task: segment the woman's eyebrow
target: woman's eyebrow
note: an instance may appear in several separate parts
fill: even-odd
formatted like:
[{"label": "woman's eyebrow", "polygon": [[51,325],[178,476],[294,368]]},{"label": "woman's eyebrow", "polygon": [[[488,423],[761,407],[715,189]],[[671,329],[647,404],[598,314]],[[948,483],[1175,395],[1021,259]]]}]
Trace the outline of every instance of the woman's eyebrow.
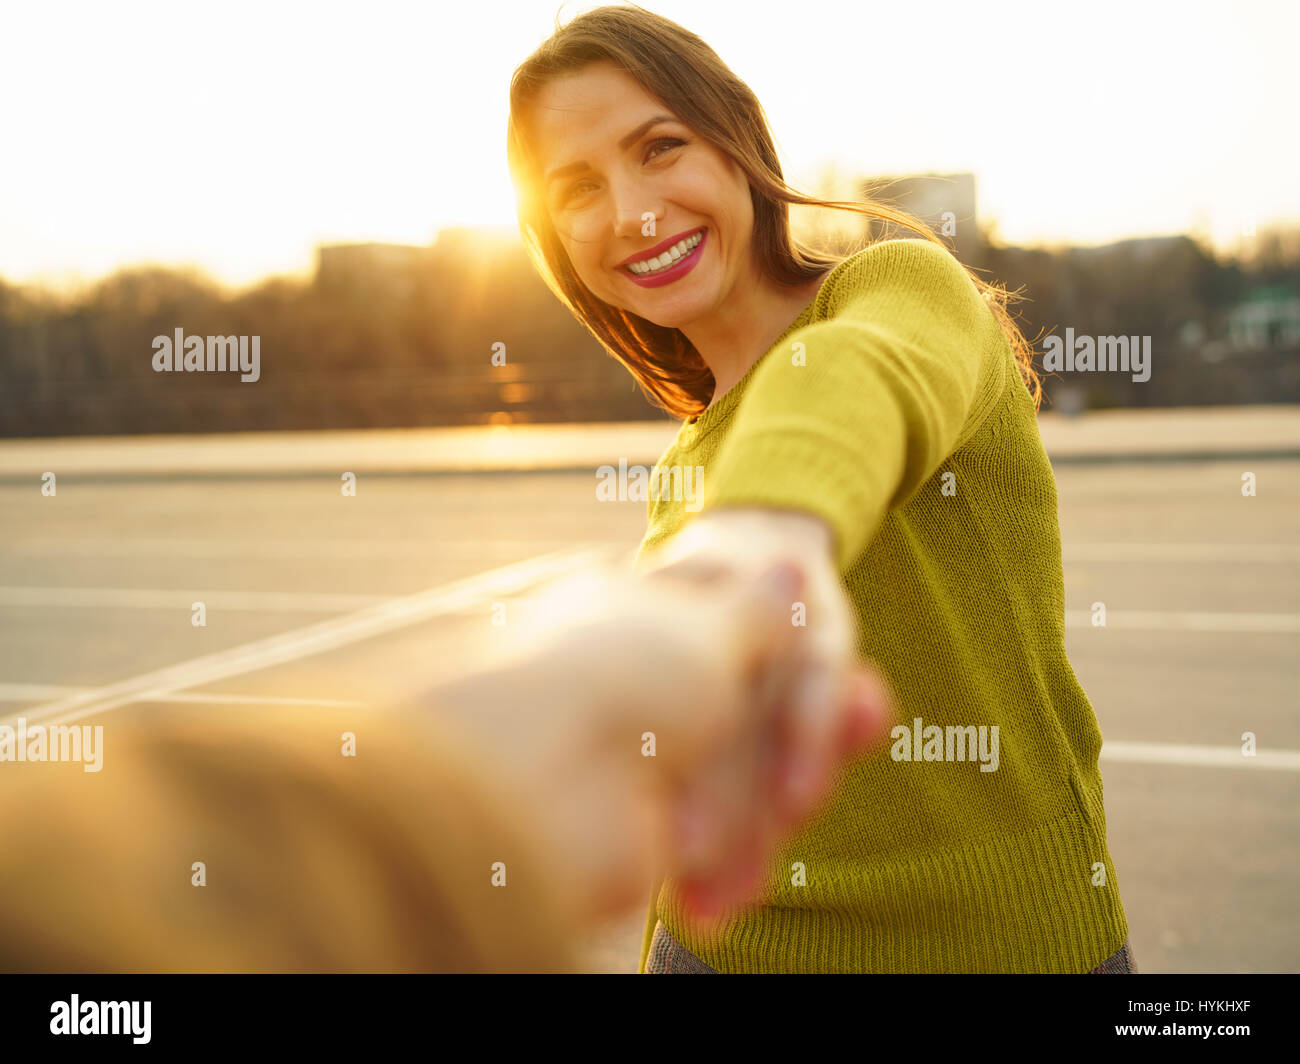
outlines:
[{"label": "woman's eyebrow", "polygon": [[[661,114],[652,117],[641,124],[624,136],[618,143],[620,150],[626,149],[651,128],[660,123],[678,121],[673,115]],[[561,177],[588,169],[588,164],[584,161],[577,161],[552,169],[545,178],[547,184]]]}]

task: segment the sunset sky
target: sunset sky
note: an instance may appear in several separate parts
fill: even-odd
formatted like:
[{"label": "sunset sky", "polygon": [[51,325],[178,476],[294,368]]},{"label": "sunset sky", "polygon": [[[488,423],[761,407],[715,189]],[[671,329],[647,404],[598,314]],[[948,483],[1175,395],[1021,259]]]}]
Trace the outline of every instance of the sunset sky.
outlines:
[{"label": "sunset sky", "polygon": [[[559,0],[484,0],[480,3],[127,3],[9,5],[0,22],[0,277],[66,283],[139,262],[191,263],[232,284],[310,267],[317,242],[370,240],[428,244],[442,225],[514,224],[503,142],[511,71],[552,30]],[[973,3],[967,0],[885,5],[816,0],[795,3],[648,0],[644,5],[698,33],[752,86],[768,112],[792,182],[809,188],[824,164],[867,175],[972,169],[978,178],[979,213],[1009,241],[1098,243],[1130,236],[1196,231],[1230,247],[1244,224],[1300,218],[1299,72],[1300,3],[1257,2]],[[598,4],[565,4],[562,19]]]}]

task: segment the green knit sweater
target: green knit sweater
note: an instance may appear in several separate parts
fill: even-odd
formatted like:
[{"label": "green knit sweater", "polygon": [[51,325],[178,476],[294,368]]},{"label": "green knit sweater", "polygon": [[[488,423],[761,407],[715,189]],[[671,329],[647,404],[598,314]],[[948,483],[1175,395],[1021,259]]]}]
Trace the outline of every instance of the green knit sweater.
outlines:
[{"label": "green knit sweater", "polygon": [[[925,240],[882,241],[844,260],[827,276],[816,298],[733,388],[697,418],[683,424],[652,478],[648,528],[637,563],[698,513],[720,506],[765,506],[809,512],[826,520],[835,533],[835,560],[858,617],[860,656],[877,664],[896,696],[900,724],[886,746],[842,770],[829,806],[781,848],[769,869],[758,908],[727,920],[712,939],[694,936],[671,878],[652,905],[639,966],[643,972],[656,916],[685,947],[721,972],[1087,972],[1120,948],[1129,930],[1106,840],[1098,722],[1065,652],[1063,575],[1054,477],[1038,431],[1034,407],[1004,333],[966,271],[947,251]],[[685,492],[660,492],[660,469],[702,469],[702,506]]]}]

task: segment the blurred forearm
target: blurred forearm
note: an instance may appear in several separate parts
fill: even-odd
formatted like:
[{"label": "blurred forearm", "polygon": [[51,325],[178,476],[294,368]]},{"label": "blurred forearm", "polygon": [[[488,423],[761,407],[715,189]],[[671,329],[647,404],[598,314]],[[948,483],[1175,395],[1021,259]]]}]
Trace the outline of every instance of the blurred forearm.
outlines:
[{"label": "blurred forearm", "polygon": [[[519,813],[493,795],[464,746],[426,715],[363,711],[262,709],[206,719],[106,723],[104,768],[90,775],[59,764],[9,765],[0,775],[0,814],[7,828],[0,867],[0,963],[9,971],[444,971],[564,969],[566,940],[544,872]],[[345,731],[355,736],[355,756],[343,756]],[[501,862],[505,885],[493,885],[494,862]],[[201,862],[205,885],[195,885],[195,862]]]}]

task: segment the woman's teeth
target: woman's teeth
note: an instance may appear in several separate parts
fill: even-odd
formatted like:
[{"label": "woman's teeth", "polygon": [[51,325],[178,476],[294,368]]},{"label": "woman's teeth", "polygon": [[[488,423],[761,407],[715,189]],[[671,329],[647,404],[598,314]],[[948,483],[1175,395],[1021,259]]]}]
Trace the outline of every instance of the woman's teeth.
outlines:
[{"label": "woman's teeth", "polygon": [[701,241],[703,237],[703,230],[682,240],[657,257],[628,264],[627,269],[631,272],[638,275],[654,274],[668,268],[690,253]]}]

